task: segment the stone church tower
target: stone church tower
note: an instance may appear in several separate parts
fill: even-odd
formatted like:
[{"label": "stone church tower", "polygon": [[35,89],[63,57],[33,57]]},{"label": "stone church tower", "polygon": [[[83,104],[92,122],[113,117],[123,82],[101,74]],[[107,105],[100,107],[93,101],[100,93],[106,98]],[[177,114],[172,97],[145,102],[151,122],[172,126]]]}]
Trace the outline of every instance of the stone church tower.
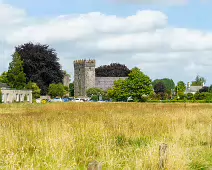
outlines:
[{"label": "stone church tower", "polygon": [[77,60],[75,61],[74,62],[74,93],[75,97],[79,97],[86,96],[86,91],[90,88],[94,88],[95,86],[95,60]]}]

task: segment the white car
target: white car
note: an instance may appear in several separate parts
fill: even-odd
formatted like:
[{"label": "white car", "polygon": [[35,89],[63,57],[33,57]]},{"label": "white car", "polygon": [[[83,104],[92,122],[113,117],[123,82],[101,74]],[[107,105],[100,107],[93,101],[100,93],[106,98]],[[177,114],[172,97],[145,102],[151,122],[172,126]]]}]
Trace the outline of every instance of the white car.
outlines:
[{"label": "white car", "polygon": [[52,102],[63,102],[61,98],[55,98],[50,101]]},{"label": "white car", "polygon": [[81,99],[79,98],[75,98],[77,99],[72,100],[72,102],[85,102]]}]

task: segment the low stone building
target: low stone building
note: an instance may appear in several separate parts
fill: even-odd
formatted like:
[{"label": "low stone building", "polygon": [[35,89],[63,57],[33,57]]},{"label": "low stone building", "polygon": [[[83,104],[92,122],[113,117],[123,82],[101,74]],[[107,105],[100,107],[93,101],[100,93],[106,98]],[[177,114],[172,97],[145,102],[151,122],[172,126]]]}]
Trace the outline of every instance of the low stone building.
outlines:
[{"label": "low stone building", "polygon": [[185,93],[186,94],[190,93],[194,94],[198,92],[199,92],[200,88],[201,90],[202,88],[204,85],[204,84],[201,86],[192,86],[191,87],[190,82],[188,82],[187,85]]},{"label": "low stone building", "polygon": [[32,103],[32,90],[18,90],[9,88],[6,84],[0,83],[0,87],[2,94],[2,102],[5,103],[22,102],[27,102]]}]

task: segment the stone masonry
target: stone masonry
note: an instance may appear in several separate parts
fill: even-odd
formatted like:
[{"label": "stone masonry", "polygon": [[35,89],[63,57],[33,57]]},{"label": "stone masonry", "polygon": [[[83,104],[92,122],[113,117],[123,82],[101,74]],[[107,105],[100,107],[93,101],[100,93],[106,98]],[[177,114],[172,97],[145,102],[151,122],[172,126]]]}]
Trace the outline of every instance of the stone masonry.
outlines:
[{"label": "stone masonry", "polygon": [[75,61],[74,62],[74,90],[75,96],[79,97],[79,96],[83,97],[86,96],[86,91],[90,88],[96,87],[95,86],[95,60],[77,60]]},{"label": "stone masonry", "polygon": [[74,92],[75,97],[84,97],[86,96],[86,92],[89,88],[93,88],[95,87],[100,88],[104,90],[107,90],[113,86],[115,81],[119,79],[125,79],[128,77],[95,77],[95,60],[78,60],[74,61]]},{"label": "stone masonry", "polygon": [[1,89],[2,95],[2,102],[5,103],[21,102],[28,101],[26,102],[32,103],[32,90],[16,90],[4,88]]}]

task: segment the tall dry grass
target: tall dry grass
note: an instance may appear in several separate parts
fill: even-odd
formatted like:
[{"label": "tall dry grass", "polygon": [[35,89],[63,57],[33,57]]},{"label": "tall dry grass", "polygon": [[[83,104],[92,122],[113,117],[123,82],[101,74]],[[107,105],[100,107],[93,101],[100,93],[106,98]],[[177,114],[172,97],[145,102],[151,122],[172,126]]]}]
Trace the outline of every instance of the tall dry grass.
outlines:
[{"label": "tall dry grass", "polygon": [[158,169],[159,153],[159,145],[162,143],[167,143],[169,148],[166,169],[172,170],[197,169],[210,169],[212,166],[212,105],[206,104],[152,104],[130,103],[60,103],[58,104],[34,105],[24,104],[0,105],[0,169],[86,169],[88,164],[95,160],[103,164],[103,169],[116,170],[123,169],[130,170],[151,169]]}]

